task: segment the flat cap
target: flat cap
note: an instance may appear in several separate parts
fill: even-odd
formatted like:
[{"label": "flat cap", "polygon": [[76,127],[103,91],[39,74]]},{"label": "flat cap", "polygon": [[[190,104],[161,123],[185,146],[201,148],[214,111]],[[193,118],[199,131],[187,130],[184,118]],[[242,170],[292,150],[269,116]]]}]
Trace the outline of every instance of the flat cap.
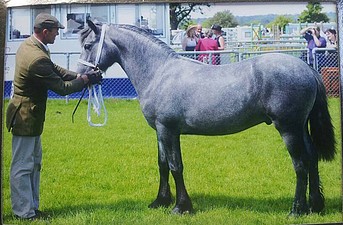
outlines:
[{"label": "flat cap", "polygon": [[53,16],[49,14],[45,13],[41,13],[39,14],[38,14],[35,20],[34,27],[39,28],[59,28],[64,29],[65,27]]}]

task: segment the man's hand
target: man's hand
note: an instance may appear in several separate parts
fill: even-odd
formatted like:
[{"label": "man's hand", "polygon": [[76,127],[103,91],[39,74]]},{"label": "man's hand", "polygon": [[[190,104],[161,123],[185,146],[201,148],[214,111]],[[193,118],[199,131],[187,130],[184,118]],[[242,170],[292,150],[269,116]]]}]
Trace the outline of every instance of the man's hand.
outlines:
[{"label": "man's hand", "polygon": [[88,85],[99,84],[100,84],[103,77],[102,76],[102,72],[99,70],[94,70],[90,72],[89,72],[83,75],[86,75],[88,79]]}]

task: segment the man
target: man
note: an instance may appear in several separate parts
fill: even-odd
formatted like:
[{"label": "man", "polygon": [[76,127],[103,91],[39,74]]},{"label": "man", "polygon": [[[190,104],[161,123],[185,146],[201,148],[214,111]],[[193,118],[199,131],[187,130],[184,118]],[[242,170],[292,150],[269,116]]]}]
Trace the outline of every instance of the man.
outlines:
[{"label": "man", "polygon": [[202,25],[201,24],[197,24],[196,37],[199,39],[201,39],[205,37],[204,33],[202,31]]},{"label": "man", "polygon": [[53,44],[60,28],[65,28],[57,19],[49,14],[42,13],[36,17],[34,27],[34,33],[21,44],[16,53],[16,62],[14,80],[14,94],[8,105],[6,116],[6,124],[8,131],[12,131],[12,157],[10,175],[10,182],[12,209],[15,215],[20,218],[33,220],[38,218],[42,215],[39,209],[39,197],[40,173],[42,156],[41,137],[44,123],[48,90],[51,90],[61,95],[66,95],[72,93],[81,91],[86,84],[94,84],[100,82],[102,77],[98,71],[94,71],[88,74],[80,75],[76,73],[60,67],[51,61],[49,51],[47,44]]},{"label": "man", "polygon": [[307,27],[301,30],[300,33],[306,40],[307,42],[307,47],[309,50],[309,62],[308,62],[310,66],[313,66],[313,59],[312,50],[315,48],[325,48],[326,46],[326,40],[325,38],[320,36],[320,29],[317,25],[317,27]]}]

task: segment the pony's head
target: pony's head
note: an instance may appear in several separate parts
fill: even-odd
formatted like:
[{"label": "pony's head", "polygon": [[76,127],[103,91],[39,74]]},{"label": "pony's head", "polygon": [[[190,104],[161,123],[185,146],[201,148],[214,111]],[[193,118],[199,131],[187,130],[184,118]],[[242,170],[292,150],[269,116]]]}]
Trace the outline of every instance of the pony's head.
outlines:
[{"label": "pony's head", "polygon": [[113,42],[107,34],[108,26],[97,23],[87,20],[88,27],[87,27],[80,32],[80,40],[82,48],[77,70],[78,73],[84,73],[96,68],[105,71],[112,65],[116,62],[120,63],[119,53],[119,49]]}]

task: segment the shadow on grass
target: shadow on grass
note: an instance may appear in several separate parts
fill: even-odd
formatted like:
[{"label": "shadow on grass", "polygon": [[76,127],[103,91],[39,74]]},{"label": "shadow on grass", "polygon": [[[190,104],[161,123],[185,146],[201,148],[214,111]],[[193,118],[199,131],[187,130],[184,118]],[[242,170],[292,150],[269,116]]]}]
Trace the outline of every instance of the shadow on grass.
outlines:
[{"label": "shadow on grass", "polygon": [[[109,204],[93,203],[89,202],[89,204],[83,204],[66,206],[62,207],[46,208],[44,209],[44,213],[49,215],[49,217],[57,219],[58,218],[74,217],[76,215],[82,213],[90,214],[96,211],[111,211],[120,213],[141,212],[149,208],[144,204],[147,203],[142,201],[136,200],[121,200],[123,201],[113,202],[113,204]],[[17,220],[13,214],[4,214],[3,217],[5,223],[11,222]]]},{"label": "shadow on grass", "polygon": [[[263,199],[259,198],[250,198],[233,197],[222,195],[192,194],[192,200],[196,215],[197,212],[209,212],[216,209],[238,210],[270,214],[283,214],[287,216],[291,208],[292,198],[284,197],[286,198],[267,198]],[[80,213],[87,213],[85,214],[93,213],[97,211],[109,211],[119,213],[119,214],[124,213],[139,212],[144,216],[145,212],[149,214],[149,210],[155,210],[153,209],[148,209],[149,202],[138,200],[123,200],[121,201],[113,202],[113,204],[91,204],[93,203],[61,207],[46,209],[43,211],[48,214],[53,218],[59,218],[72,217]],[[341,198],[337,197],[332,199],[326,199],[326,209],[323,214],[328,213],[341,213],[342,209]],[[12,221],[15,219],[13,215],[8,215],[4,214],[4,221]],[[170,213],[173,206],[169,207],[170,208],[159,210],[164,214]]]},{"label": "shadow on grass", "polygon": [[[274,198],[263,198],[265,199],[250,197],[234,197],[223,195],[194,194],[192,196],[192,201],[196,211],[210,211],[214,209],[222,209],[224,208],[232,210],[237,210],[235,209],[253,211],[261,213],[289,213],[291,209],[293,198],[288,197]],[[326,212],[335,213],[342,213],[342,206],[341,197],[336,198],[331,198],[325,199],[325,208],[323,214]]]}]

